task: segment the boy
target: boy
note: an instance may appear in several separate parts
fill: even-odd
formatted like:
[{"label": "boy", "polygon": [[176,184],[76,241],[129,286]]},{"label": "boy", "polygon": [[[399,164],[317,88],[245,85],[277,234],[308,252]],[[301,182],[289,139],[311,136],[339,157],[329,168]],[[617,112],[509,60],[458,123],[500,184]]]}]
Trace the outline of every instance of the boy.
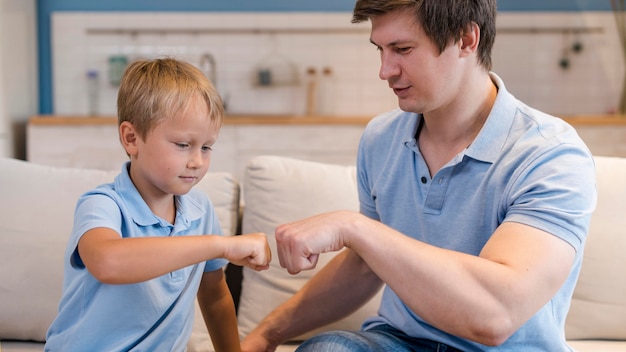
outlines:
[{"label": "boy", "polygon": [[102,185],[79,198],[75,213],[74,227],[65,255],[65,277],[59,311],[47,334],[46,351],[184,351],[192,329],[196,293],[216,351],[240,351],[234,306],[222,269],[227,260],[259,270],[267,269],[271,257],[265,235],[259,234],[224,237],[212,204],[205,195],[191,189],[206,173],[210,164],[211,147],[217,140],[224,113],[221,100],[215,89],[199,70],[190,64],[171,59],[134,61],[125,71],[118,94],[118,119],[120,140],[130,159],[113,183]]}]

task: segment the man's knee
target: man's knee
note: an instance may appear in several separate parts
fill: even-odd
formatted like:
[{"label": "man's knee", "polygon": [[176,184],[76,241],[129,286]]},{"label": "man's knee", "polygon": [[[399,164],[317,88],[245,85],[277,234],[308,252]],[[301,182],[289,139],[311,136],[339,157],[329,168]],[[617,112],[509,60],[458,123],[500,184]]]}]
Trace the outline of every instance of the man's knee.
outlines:
[{"label": "man's knee", "polygon": [[342,331],[331,331],[327,332],[321,333],[305,341],[298,347],[297,352],[315,352],[322,351],[345,352],[358,352],[375,351],[376,347],[372,345],[370,341],[363,336],[360,332]]}]

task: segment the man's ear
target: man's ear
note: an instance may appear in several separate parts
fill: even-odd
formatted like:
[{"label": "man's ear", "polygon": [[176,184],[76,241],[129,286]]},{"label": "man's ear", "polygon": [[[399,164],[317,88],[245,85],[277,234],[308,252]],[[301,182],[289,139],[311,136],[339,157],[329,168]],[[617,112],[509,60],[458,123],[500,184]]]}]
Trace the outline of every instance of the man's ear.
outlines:
[{"label": "man's ear", "polygon": [[125,121],[120,124],[119,129],[119,134],[121,143],[124,148],[128,156],[133,156],[137,154],[137,147],[138,141],[140,137],[137,132],[133,125],[129,121]]},{"label": "man's ear", "polygon": [[461,55],[466,56],[477,51],[480,40],[480,28],[475,22],[471,22],[461,33],[460,44]]}]

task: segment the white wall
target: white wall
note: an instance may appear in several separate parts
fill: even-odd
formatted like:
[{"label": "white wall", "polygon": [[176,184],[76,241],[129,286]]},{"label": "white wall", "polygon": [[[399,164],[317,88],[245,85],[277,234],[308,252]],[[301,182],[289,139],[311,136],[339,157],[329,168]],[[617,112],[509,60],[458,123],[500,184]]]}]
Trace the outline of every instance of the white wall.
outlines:
[{"label": "white wall", "polygon": [[[498,33],[493,53],[494,70],[502,76],[509,90],[530,105],[551,113],[568,115],[613,113],[617,110],[624,77],[624,62],[613,13],[609,12],[576,12],[572,13],[503,13],[498,15],[498,28],[534,28],[538,29],[561,28],[574,28],[587,29],[591,31],[576,34],[572,33],[543,32],[531,33]],[[570,65],[568,69],[561,69],[558,61],[566,55],[569,59]],[[571,51],[576,42],[582,43],[582,50],[578,53]]]},{"label": "white wall", "polygon": [[[332,80],[336,83],[332,95],[333,101],[326,100],[323,113],[347,115],[369,115],[396,107],[396,99],[385,83],[378,79],[378,54],[369,41],[369,24],[352,25],[349,14],[323,13],[66,13],[54,13],[52,19],[54,92],[54,110],[56,114],[86,114],[87,102],[85,73],[90,68],[101,72],[101,113],[114,116],[117,88],[107,83],[108,58],[115,55],[126,55],[130,60],[142,57],[174,56],[199,65],[203,53],[214,55],[217,65],[217,87],[227,99],[228,112],[246,114],[301,114],[305,113],[307,68],[312,67],[319,73],[327,66],[333,70]],[[295,68],[300,84],[275,87],[255,87],[253,78],[257,67],[265,64],[276,67],[275,74],[286,76],[290,68]],[[94,35],[89,30],[116,29],[187,29],[185,33],[164,32],[134,35],[126,34]],[[255,30],[287,29],[287,33],[251,33]],[[194,33],[195,29],[215,30],[219,33]],[[327,34],[314,32],[318,29],[338,30]],[[361,28],[357,33],[345,33],[356,28]],[[240,34],[228,30],[245,30]]]},{"label": "white wall", "polygon": [[26,124],[29,117],[38,113],[38,81],[36,31],[36,0],[0,0],[0,155],[25,159],[25,138]]},{"label": "white wall", "polygon": [[[0,84],[0,157],[8,157],[13,155],[12,151],[10,148],[11,139],[9,135],[9,122],[5,112],[6,108],[4,103],[3,88],[3,84]],[[2,46],[0,46],[0,82],[4,82],[3,77],[3,56],[2,54],[3,50]],[[4,33],[2,16],[0,16],[0,41],[4,41],[3,33]],[[2,7],[0,7],[0,15],[2,15]]]},{"label": "white wall", "polygon": [[[58,12],[52,16],[54,95],[54,111],[58,114],[86,114],[87,102],[85,71],[96,68],[102,75],[100,102],[101,112],[106,115],[114,115],[117,88],[106,83],[108,57],[121,54],[130,58],[172,55],[198,64],[202,53],[209,52],[216,58],[218,70],[217,86],[228,96],[228,108],[231,113],[288,114],[304,113],[306,97],[305,72],[309,66],[321,71],[325,66],[333,69],[331,99],[324,102],[324,112],[336,115],[355,115],[370,116],[396,106],[396,100],[386,84],[378,79],[379,58],[375,49],[369,42],[369,23],[361,24],[363,31],[358,33],[341,33],[346,29],[355,28],[347,13],[92,13]],[[530,105],[556,115],[601,114],[614,111],[619,102],[624,66],[612,12],[536,13],[507,12],[498,14],[498,34],[493,54],[494,71],[502,76],[510,91]],[[258,64],[271,60],[294,63],[302,80],[300,85],[270,89],[255,87],[251,78]],[[291,28],[294,33],[262,34],[248,32],[239,34],[209,33],[194,30],[239,29],[264,30]],[[93,34],[93,30],[166,29],[163,33],[131,34]],[[569,47],[577,41],[583,44],[583,51],[569,54],[570,66],[566,71],[559,67],[559,61]],[[530,30],[548,28],[600,29],[575,35],[548,31],[534,33]],[[302,33],[297,30],[337,28],[337,33]],[[167,32],[168,29],[188,29],[182,33]],[[511,32],[515,27],[522,31]]]}]

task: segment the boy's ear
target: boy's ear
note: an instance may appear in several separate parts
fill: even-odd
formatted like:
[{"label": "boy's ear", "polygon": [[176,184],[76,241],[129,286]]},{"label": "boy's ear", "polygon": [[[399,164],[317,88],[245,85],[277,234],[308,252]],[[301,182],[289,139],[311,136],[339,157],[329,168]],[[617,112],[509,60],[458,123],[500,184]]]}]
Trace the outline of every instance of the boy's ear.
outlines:
[{"label": "boy's ear", "polygon": [[132,156],[137,154],[137,147],[138,139],[140,138],[136,130],[132,124],[132,123],[125,121],[120,124],[119,129],[119,134],[121,143],[125,150],[128,155]]},{"label": "boy's ear", "polygon": [[474,21],[465,28],[461,34],[460,43],[460,47],[462,55],[465,56],[477,51],[480,40],[480,28]]}]

